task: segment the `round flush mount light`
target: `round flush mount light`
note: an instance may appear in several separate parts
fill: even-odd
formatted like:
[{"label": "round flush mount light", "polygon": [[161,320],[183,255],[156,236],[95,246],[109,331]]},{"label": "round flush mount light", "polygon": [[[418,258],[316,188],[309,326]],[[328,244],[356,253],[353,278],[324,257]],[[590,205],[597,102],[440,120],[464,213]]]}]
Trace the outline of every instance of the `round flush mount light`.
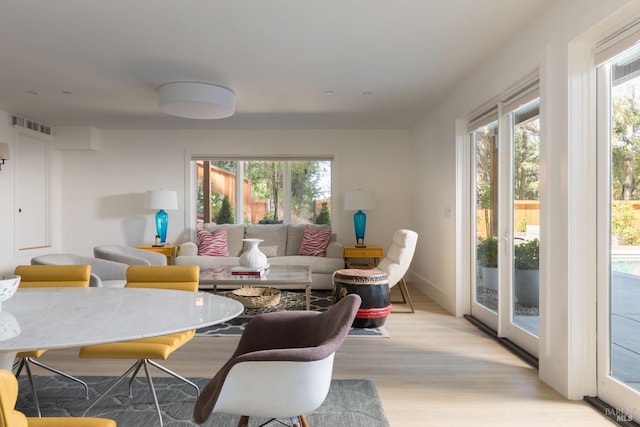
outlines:
[{"label": "round flush mount light", "polygon": [[234,114],[235,106],[234,93],[229,89],[216,85],[206,83],[194,82],[176,82],[162,85],[159,89],[159,104],[160,110],[168,114],[181,117],[195,119],[219,119],[228,117]]}]

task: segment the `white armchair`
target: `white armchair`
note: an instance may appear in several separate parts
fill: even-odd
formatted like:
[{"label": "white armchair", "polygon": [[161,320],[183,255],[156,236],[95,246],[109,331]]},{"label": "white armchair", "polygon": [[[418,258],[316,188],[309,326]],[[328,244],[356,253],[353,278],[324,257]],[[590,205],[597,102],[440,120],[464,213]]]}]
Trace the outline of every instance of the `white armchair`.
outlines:
[{"label": "white armchair", "polygon": [[94,256],[97,258],[114,261],[130,265],[151,265],[162,266],[167,265],[167,257],[160,253],[148,251],[132,247],[121,245],[101,245],[94,247]]},{"label": "white armchair", "polygon": [[412,261],[414,255],[418,237],[417,233],[411,230],[401,229],[395,232],[393,236],[393,241],[385,256],[378,265],[377,268],[387,273],[389,282],[389,287],[391,288],[399,283],[399,289],[403,298],[403,303],[408,304],[412,313],[416,312],[415,311],[404,277]]},{"label": "white armchair", "polygon": [[89,287],[123,287],[126,283],[126,272],[128,265],[122,263],[101,259],[66,253],[57,253],[53,254],[47,254],[34,257],[30,260],[32,265],[91,265],[91,274]]}]

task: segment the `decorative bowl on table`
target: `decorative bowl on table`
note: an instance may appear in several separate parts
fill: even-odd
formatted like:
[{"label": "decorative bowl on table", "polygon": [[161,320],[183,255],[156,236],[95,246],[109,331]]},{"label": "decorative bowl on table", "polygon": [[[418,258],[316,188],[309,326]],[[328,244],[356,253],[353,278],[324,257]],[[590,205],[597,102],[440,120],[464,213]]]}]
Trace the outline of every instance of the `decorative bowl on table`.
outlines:
[{"label": "decorative bowl on table", "polygon": [[229,296],[234,299],[242,303],[245,308],[257,308],[272,307],[276,305],[280,302],[281,295],[281,291],[275,288],[255,287],[248,287],[246,288],[240,288],[232,291]]},{"label": "decorative bowl on table", "polygon": [[1,304],[13,296],[17,290],[20,283],[21,277],[17,275],[11,275],[9,276],[4,276],[0,278],[0,310],[1,308]]}]

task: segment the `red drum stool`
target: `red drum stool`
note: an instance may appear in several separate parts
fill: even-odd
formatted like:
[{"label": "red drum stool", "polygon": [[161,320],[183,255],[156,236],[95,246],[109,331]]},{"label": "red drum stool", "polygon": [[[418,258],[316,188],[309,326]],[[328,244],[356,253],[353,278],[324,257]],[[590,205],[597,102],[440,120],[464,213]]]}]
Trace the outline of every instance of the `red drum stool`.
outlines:
[{"label": "red drum stool", "polygon": [[357,313],[352,327],[363,328],[370,328],[383,326],[385,321],[391,310],[388,277],[385,272],[377,269],[343,269],[335,272],[333,278],[334,291],[333,296],[333,302],[336,303],[345,296],[349,294],[356,294],[360,296],[362,300],[361,306]]}]

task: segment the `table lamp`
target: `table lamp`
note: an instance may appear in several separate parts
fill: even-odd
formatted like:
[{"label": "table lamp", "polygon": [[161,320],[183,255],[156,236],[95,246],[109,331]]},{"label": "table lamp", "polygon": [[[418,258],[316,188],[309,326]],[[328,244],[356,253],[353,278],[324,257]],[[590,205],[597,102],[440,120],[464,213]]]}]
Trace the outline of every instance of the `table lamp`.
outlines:
[{"label": "table lamp", "polygon": [[170,210],[174,210],[178,208],[177,203],[177,191],[155,190],[146,191],[145,198],[145,209],[159,209],[155,217],[157,235],[160,241],[160,246],[165,246],[168,223],[168,215],[165,209]]},{"label": "table lamp", "polygon": [[354,210],[358,211],[354,215],[354,224],[356,240],[356,247],[366,247],[364,243],[364,239],[366,227],[366,215],[362,210],[373,209],[373,193],[368,191],[353,191],[351,192],[345,192],[344,197],[344,210]]}]

